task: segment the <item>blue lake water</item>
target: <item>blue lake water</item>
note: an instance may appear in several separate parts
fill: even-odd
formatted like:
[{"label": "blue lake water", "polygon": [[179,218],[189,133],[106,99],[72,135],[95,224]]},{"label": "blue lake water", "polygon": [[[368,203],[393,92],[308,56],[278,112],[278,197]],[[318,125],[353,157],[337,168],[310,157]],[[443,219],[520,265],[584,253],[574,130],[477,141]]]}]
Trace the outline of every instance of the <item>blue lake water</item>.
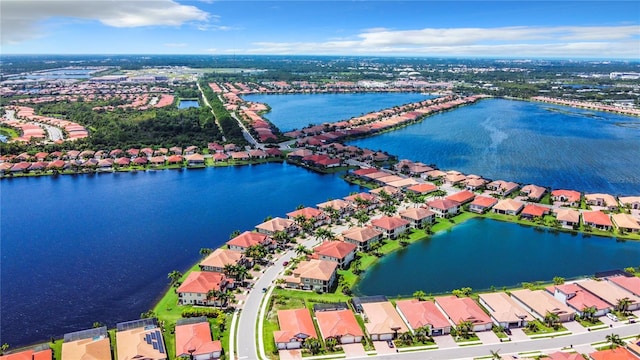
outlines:
[{"label": "blue lake water", "polygon": [[635,266],[640,258],[640,242],[634,241],[618,242],[614,239],[550,231],[516,224],[482,219],[472,219],[449,230],[442,232],[383,258],[379,262],[364,273],[354,292],[361,295],[410,295],[419,289],[428,293],[442,293],[467,286],[477,290],[516,285],[522,282],[549,281],[556,275],[567,278],[585,275],[592,275],[596,272]]},{"label": "blue lake water", "polygon": [[500,179],[589,192],[605,192],[617,195],[640,195],[640,118],[630,117],[545,104],[497,99],[490,99],[427,118],[421,123],[373,137],[351,141],[350,144],[373,149],[382,149],[400,157],[436,165],[442,169],[478,174],[493,179]]},{"label": "blue lake water", "polygon": [[310,124],[320,124],[326,122],[335,122],[396,106],[425,100],[435,97],[418,93],[353,93],[351,94],[294,94],[272,95],[244,95],[243,99],[254,102],[266,103],[271,107],[271,111],[264,116],[277,126],[283,133],[295,129],[299,129]]},{"label": "blue lake water", "polygon": [[229,234],[235,230],[250,230],[267,216],[283,216],[301,204],[311,206],[329,199],[345,196],[359,188],[348,184],[335,175],[321,175],[286,164],[267,164],[256,166],[109,174],[7,179],[0,180],[1,212],[0,311],[0,343],[8,343],[14,347],[90,327],[97,320],[112,326],[117,322],[135,319],[150,308],[168,285],[167,274],[174,269],[184,271],[199,259],[198,250],[203,247],[218,247],[228,240]]},{"label": "blue lake water", "polygon": [[200,107],[199,102],[196,100],[183,100],[181,99],[178,105],[178,108],[181,109],[190,108],[195,107],[196,108]]}]

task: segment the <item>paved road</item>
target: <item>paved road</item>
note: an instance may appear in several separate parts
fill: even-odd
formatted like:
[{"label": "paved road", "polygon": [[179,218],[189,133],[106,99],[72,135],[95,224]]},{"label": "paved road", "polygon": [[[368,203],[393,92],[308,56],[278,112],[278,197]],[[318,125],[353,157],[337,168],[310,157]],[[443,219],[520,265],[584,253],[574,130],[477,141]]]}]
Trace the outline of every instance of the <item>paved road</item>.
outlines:
[{"label": "paved road", "polygon": [[[62,129],[46,124],[32,121],[27,123],[45,128],[48,134],[49,140],[54,141],[59,140],[63,140],[64,138],[63,134]],[[15,118],[15,110],[11,110],[7,109],[4,116],[6,118],[13,121],[19,120]]]},{"label": "paved road", "polygon": [[212,107],[208,101],[203,91],[199,82],[196,82],[198,88],[201,93],[204,103],[205,101],[206,106],[210,108],[210,111],[213,116],[214,116],[214,120],[219,129],[220,133],[223,134],[222,138],[224,142],[225,141],[226,141],[221,127],[220,126],[220,125],[215,117],[215,114]]}]

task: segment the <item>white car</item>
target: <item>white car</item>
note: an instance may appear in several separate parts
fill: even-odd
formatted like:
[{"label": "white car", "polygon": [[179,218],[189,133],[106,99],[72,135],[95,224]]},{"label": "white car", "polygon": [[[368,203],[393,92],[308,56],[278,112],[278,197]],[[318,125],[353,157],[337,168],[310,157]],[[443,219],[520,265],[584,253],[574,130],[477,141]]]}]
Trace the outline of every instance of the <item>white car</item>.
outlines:
[{"label": "white car", "polygon": [[618,321],[618,319],[616,315],[612,313],[607,313],[606,316],[613,321],[616,322]]}]

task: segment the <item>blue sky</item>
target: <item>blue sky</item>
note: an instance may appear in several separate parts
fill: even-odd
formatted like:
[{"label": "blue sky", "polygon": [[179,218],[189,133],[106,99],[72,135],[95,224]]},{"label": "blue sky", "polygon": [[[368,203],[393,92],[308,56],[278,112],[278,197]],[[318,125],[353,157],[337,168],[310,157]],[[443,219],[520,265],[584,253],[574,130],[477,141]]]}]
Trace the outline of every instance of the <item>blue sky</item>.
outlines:
[{"label": "blue sky", "polygon": [[3,54],[213,54],[342,55],[511,57],[610,58],[640,59],[640,1],[634,1],[378,1],[257,1],[219,0],[1,0],[0,5],[0,37]]}]

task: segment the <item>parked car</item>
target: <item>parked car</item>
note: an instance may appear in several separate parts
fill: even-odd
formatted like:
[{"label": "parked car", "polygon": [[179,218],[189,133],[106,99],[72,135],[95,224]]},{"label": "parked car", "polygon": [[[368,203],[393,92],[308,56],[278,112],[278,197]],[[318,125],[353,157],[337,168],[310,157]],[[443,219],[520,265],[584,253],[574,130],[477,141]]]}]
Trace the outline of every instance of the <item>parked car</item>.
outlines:
[{"label": "parked car", "polygon": [[387,340],[387,345],[388,343],[389,348],[394,348],[394,344],[392,340]]},{"label": "parked car", "polygon": [[265,293],[267,292],[267,288],[262,288],[262,292]]},{"label": "parked car", "polygon": [[613,321],[616,322],[618,321],[618,319],[616,315],[612,313],[607,313],[606,316]]},{"label": "parked car", "polygon": [[504,331],[504,333],[508,335],[512,335],[512,333],[510,329],[509,328],[505,328]]},{"label": "parked car", "polygon": [[283,266],[286,266],[290,263],[288,261],[284,261],[283,264]]}]

